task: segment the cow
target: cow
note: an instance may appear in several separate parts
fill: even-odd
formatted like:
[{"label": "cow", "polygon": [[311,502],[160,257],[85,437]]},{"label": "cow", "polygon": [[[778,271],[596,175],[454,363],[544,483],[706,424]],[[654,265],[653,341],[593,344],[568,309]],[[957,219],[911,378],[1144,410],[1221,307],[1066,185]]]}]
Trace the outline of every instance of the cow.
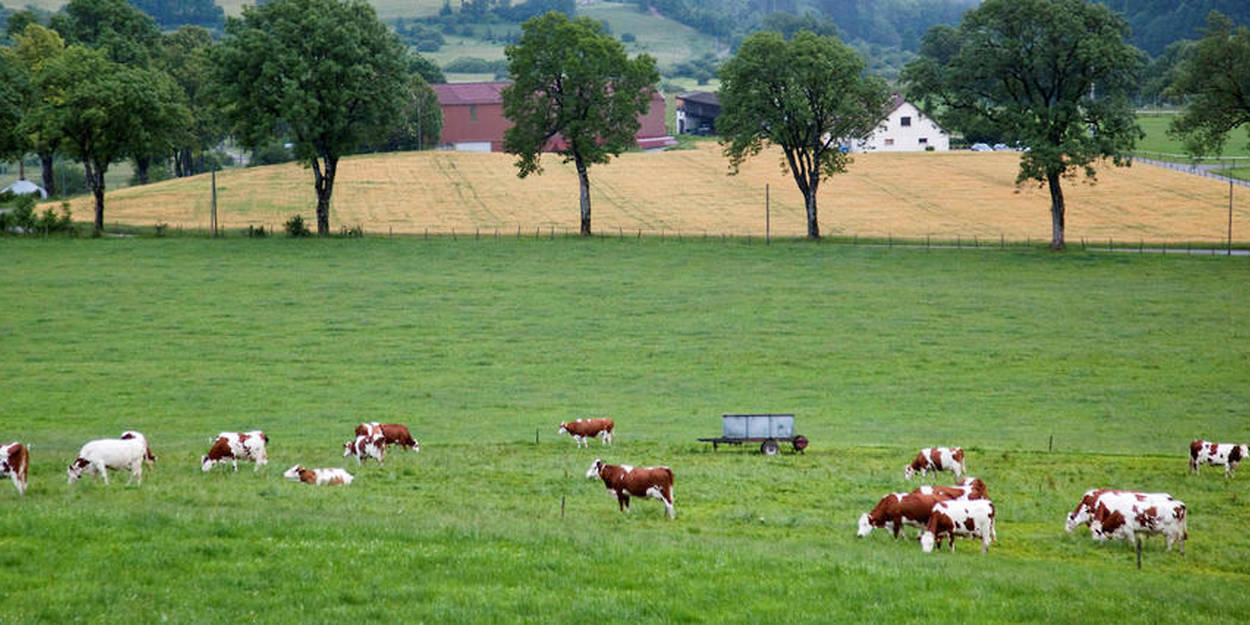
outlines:
[{"label": "cow", "polygon": [[238,460],[250,461],[254,463],[254,472],[267,463],[267,450],[268,438],[264,431],[256,430],[247,432],[221,432],[215,439],[207,454],[202,456],[201,463],[202,471],[208,472],[217,464],[229,460],[236,472]]},{"label": "cow", "polygon": [[355,436],[369,436],[374,433],[380,433],[384,438],[384,443],[388,445],[394,444],[408,450],[420,452],[419,442],[412,437],[407,427],[401,424],[383,424],[376,422],[364,422],[355,427]]},{"label": "cow", "polygon": [[954,536],[980,537],[982,544],[981,554],[987,554],[990,542],[996,540],[994,504],[988,499],[953,499],[936,503],[933,507],[925,530],[920,539],[922,550],[927,553],[933,551],[935,546],[940,549],[943,536],[948,538],[950,551],[954,550]]},{"label": "cow", "polygon": [[602,418],[600,419],[577,419],[572,422],[565,422],[560,424],[558,434],[570,434],[579,448],[583,446],[589,447],[588,440],[597,436],[601,438],[602,446],[612,443],[614,424],[613,419]]},{"label": "cow", "polygon": [[24,496],[27,486],[27,474],[29,462],[29,455],[28,448],[20,442],[15,441],[0,446],[0,478],[10,476],[20,496]]},{"label": "cow", "polygon": [[905,525],[911,525],[922,529],[926,527],[933,505],[940,501],[959,498],[976,499],[987,499],[987,489],[985,483],[977,477],[967,476],[956,486],[946,487],[922,486],[908,493],[892,493],[882,497],[871,511],[862,515],[859,520],[857,536],[862,537],[869,535],[874,528],[890,529],[897,540]]},{"label": "cow", "polygon": [[96,439],[83,445],[76,459],[67,469],[68,483],[73,485],[84,473],[97,473],[105,484],[109,484],[107,469],[121,470],[130,469],[131,475],[126,484],[137,481],[140,486],[142,482],[142,469],[145,462],[155,462],[145,437],[136,431],[127,431],[119,439]]},{"label": "cow", "polygon": [[910,464],[905,466],[905,478],[910,480],[918,471],[922,477],[929,471],[952,471],[957,479],[967,470],[964,461],[964,450],[960,447],[938,447],[936,448],[925,448],[921,450]]},{"label": "cow", "polygon": [[355,478],[343,468],[326,468],[308,469],[296,464],[282,475],[286,478],[307,484],[322,485],[343,485],[350,484]]},{"label": "cow", "polygon": [[586,473],[587,479],[600,478],[609,492],[617,498],[619,508],[623,513],[629,510],[630,496],[655,498],[664,504],[668,518],[675,518],[673,491],[674,476],[671,470],[666,466],[636,468],[629,465],[609,465],[597,458]]},{"label": "cow", "polygon": [[1190,446],[1190,458],[1189,463],[1190,473],[1197,473],[1201,464],[1220,465],[1224,467],[1226,478],[1231,478],[1240,461],[1250,456],[1250,446],[1226,443],[1214,443],[1202,440],[1194,440]]},{"label": "cow", "polygon": [[357,435],[354,440],[344,443],[344,457],[355,455],[359,465],[369,458],[374,458],[381,466],[385,457],[386,439],[380,431],[375,430],[370,434]]}]

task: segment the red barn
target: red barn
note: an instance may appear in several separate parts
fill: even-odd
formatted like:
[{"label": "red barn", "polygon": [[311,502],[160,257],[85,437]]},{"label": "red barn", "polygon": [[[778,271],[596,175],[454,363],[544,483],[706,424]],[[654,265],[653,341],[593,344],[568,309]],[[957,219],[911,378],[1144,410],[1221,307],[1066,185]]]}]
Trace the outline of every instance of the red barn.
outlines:
[{"label": "red barn", "polygon": [[[509,82],[477,82],[473,83],[452,83],[431,85],[437,93],[443,116],[443,128],[439,144],[441,148],[463,151],[502,151],[503,132],[513,124],[504,117],[501,91]],[[636,136],[638,146],[643,149],[650,149],[666,147],[677,143],[668,133],[665,123],[665,101],[662,94],[654,91],[648,112],[640,118],[641,126]]]}]

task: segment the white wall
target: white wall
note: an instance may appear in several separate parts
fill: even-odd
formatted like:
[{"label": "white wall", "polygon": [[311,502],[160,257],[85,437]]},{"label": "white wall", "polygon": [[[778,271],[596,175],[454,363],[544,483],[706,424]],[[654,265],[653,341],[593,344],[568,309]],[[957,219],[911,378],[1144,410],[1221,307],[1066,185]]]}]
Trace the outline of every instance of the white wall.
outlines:
[{"label": "white wall", "polygon": [[[934,122],[918,110],[915,106],[908,102],[905,102],[892,112],[870,139],[861,145],[856,145],[854,151],[924,151],[927,145],[938,151],[949,151],[949,136]],[[903,125],[905,118],[909,125]]]}]

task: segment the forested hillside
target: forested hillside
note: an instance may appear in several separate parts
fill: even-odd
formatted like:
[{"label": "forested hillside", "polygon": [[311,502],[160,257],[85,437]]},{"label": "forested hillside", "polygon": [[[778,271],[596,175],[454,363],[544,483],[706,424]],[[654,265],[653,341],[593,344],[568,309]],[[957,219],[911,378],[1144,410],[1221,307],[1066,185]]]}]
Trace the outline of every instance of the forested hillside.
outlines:
[{"label": "forested hillside", "polygon": [[1152,57],[1161,54],[1167,45],[1178,40],[1199,38],[1198,29],[1206,24],[1206,17],[1211,10],[1216,10],[1228,16],[1237,24],[1250,25],[1250,2],[1243,0],[1098,0],[1125,16],[1132,30],[1133,42],[1148,52]]}]

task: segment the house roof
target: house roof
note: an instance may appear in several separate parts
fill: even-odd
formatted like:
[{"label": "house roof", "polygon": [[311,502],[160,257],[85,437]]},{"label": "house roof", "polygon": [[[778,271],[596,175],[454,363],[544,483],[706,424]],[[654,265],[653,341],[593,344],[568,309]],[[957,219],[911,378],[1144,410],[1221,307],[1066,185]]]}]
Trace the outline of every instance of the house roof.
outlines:
[{"label": "house roof", "polygon": [[906,103],[905,99],[901,94],[893,93],[887,107],[887,115],[892,113]]},{"label": "house roof", "polygon": [[437,95],[440,105],[498,104],[502,102],[501,90],[512,83],[505,81],[491,82],[450,83],[431,85]]},{"label": "house roof", "polygon": [[678,96],[685,101],[719,106],[719,102],[718,95],[713,92],[691,92]]}]

